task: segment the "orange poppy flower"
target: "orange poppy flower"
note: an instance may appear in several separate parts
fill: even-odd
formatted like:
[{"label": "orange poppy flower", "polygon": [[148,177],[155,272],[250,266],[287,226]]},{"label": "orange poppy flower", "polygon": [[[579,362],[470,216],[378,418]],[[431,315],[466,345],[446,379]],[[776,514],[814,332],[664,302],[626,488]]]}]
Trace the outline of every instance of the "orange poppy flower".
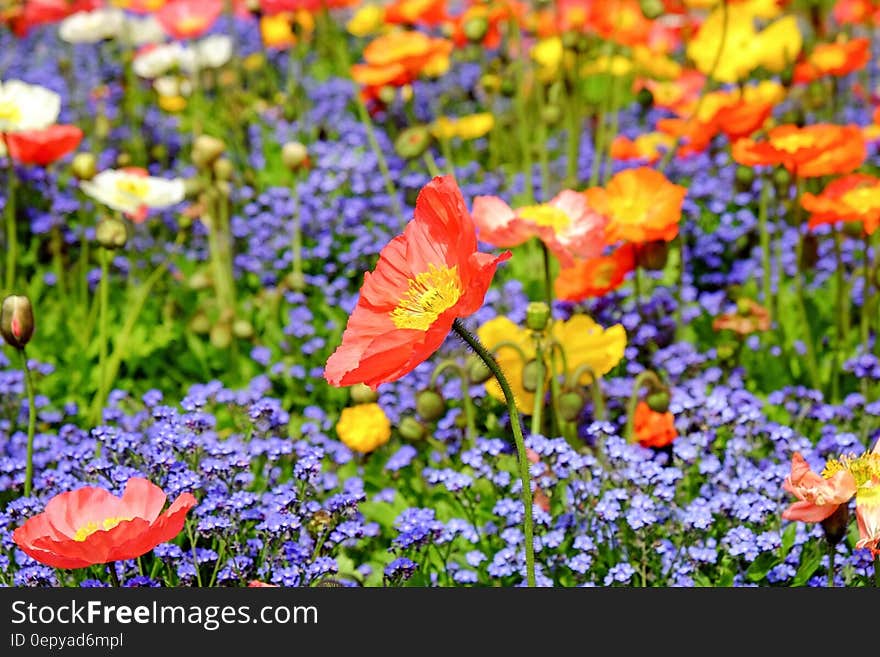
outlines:
[{"label": "orange poppy flower", "polygon": [[588,258],[599,255],[605,243],[603,229],[607,219],[592,208],[584,195],[571,190],[564,190],[549,202],[513,209],[500,198],[491,196],[478,196],[473,201],[473,217],[481,240],[499,247],[507,248],[519,245],[534,237],[541,239],[565,267],[571,265],[575,257]]},{"label": "orange poppy flower", "polygon": [[42,563],[53,567],[69,569],[136,558],[178,535],[182,529],[187,512],[197,503],[191,493],[183,493],[162,513],[167,497],[160,488],[143,478],[134,477],[128,481],[121,499],[101,488],[85,487],[57,495],[48,502],[44,512],[29,519],[13,532],[13,540],[27,555]]},{"label": "orange poppy flower", "polygon": [[594,297],[600,297],[617,288],[622,284],[627,274],[635,268],[634,249],[632,245],[624,244],[609,255],[583,260],[576,260],[571,267],[562,268],[554,283],[555,295],[562,300],[575,302]]},{"label": "orange poppy flower", "polygon": [[654,23],[646,17],[642,11],[638,0],[607,0],[594,7],[591,18],[591,26],[603,39],[631,47],[637,45],[646,44]]},{"label": "orange poppy flower", "polygon": [[662,448],[672,443],[677,436],[677,432],[674,423],[674,415],[670,412],[661,413],[653,411],[645,401],[640,401],[636,408],[633,425],[635,439],[644,447]]},{"label": "orange poppy flower", "polygon": [[661,81],[650,79],[640,80],[636,85],[635,91],[645,88],[652,93],[654,107],[661,109],[667,109],[681,116],[689,116],[697,102],[702,89],[706,82],[706,76],[693,68],[681,72],[677,79]]},{"label": "orange poppy flower", "polygon": [[782,165],[792,174],[805,178],[848,173],[860,166],[866,157],[865,141],[860,128],[854,125],[817,124],[801,128],[794,125],[785,125],[772,129],[764,140],[741,139],[733,145],[732,154],[734,161],[747,166],[770,165]]},{"label": "orange poppy flower", "polygon": [[415,31],[399,30],[381,36],[373,40],[364,50],[364,64],[354,64],[351,69],[351,74],[354,81],[366,87],[366,96],[371,97],[383,86],[402,86],[411,82],[433,67],[443,70],[444,64],[448,67],[448,58],[453,46],[452,42],[445,39],[431,37],[421,32]]},{"label": "orange poppy flower", "polygon": [[784,490],[796,496],[799,501],[793,503],[783,512],[782,517],[788,520],[807,522],[820,522],[833,514],[841,504],[847,503],[857,492],[857,484],[852,474],[847,470],[841,469],[828,478],[811,470],[807,462],[799,452],[795,452],[792,458],[791,471],[783,483]]},{"label": "orange poppy flower", "polygon": [[768,310],[756,302],[750,299],[741,299],[738,303],[737,312],[720,315],[713,320],[712,326],[714,331],[730,330],[739,335],[744,336],[755,332],[770,330],[770,316]]},{"label": "orange poppy flower", "polygon": [[851,174],[837,179],[828,184],[819,196],[809,193],[802,194],[801,205],[811,213],[808,226],[813,229],[821,225],[842,222],[860,222],[866,234],[872,235],[880,223],[880,179],[864,174]]},{"label": "orange poppy flower", "polygon": [[604,188],[598,187],[589,188],[584,192],[591,206],[609,218],[605,230],[607,244],[612,244],[621,241],[639,243],[661,240],[670,241],[677,235],[683,200],[687,192],[687,188],[669,182],[663,174],[647,166],[619,172],[612,177]]},{"label": "orange poppy flower", "polygon": [[623,161],[639,160],[649,164],[655,163],[663,153],[674,145],[674,137],[664,132],[652,132],[639,135],[633,140],[619,134],[611,143],[610,154],[612,158]]},{"label": "orange poppy flower", "polygon": [[477,251],[476,229],[457,185],[451,176],[436,177],[423,188],[417,199],[414,216],[401,234],[382,249],[376,269],[365,276],[357,305],[349,319],[340,345],[327,361],[324,374],[327,381],[337,387],[363,383],[375,389],[382,383],[396,380],[405,375],[436,351],[449,333],[455,319],[472,314],[480,307],[498,264],[510,257],[509,251],[497,256]]},{"label": "orange poppy flower", "polygon": [[818,44],[813,50],[807,59],[796,66],[794,72],[794,81],[800,83],[807,83],[826,75],[839,76],[847,75],[864,67],[870,59],[870,41],[866,38],[859,38],[848,41]]},{"label": "orange poppy flower", "polygon": [[446,0],[395,0],[385,7],[385,21],[390,24],[434,26],[441,24],[447,18],[446,5]]},{"label": "orange poppy flower", "polygon": [[833,16],[838,25],[857,24],[875,24],[880,21],[880,7],[877,6],[876,0],[837,0],[834,5],[833,12]]},{"label": "orange poppy flower", "polygon": [[525,15],[525,8],[522,3],[511,0],[495,0],[489,3],[473,3],[451,21],[449,25],[452,33],[452,38],[456,45],[463,46],[470,42],[466,32],[466,27],[471,21],[486,21],[486,31],[480,43],[488,49],[496,49],[501,45],[502,37],[502,27],[507,23],[512,20],[519,24]]},{"label": "orange poppy flower", "polygon": [[80,128],[70,125],[54,125],[41,130],[32,130],[13,132],[6,135],[5,139],[11,158],[20,163],[46,166],[60,159],[77,148],[82,140],[83,133]]}]

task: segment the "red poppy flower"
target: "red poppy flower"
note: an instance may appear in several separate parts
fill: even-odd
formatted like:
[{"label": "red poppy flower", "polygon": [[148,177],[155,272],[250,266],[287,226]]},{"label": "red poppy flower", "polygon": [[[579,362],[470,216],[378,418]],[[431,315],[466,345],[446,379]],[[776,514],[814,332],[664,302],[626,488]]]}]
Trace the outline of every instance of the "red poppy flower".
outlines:
[{"label": "red poppy flower", "polygon": [[12,29],[18,37],[25,37],[32,28],[40,25],[58,22],[77,12],[88,11],[99,8],[102,4],[99,0],[76,0],[72,2],[67,0],[23,0],[10,16],[10,21]]},{"label": "red poppy flower", "polygon": [[834,224],[838,222],[854,222],[861,223],[866,234],[872,235],[880,225],[880,179],[864,174],[851,174],[837,179],[827,185],[820,195],[806,193],[802,196],[801,205],[810,212],[809,224],[810,230],[825,224]]},{"label": "red poppy flower", "polygon": [[867,155],[864,138],[860,128],[854,125],[815,124],[803,128],[793,125],[785,125],[772,129],[765,140],[740,139],[733,145],[732,154],[734,161],[747,166],[770,165],[782,165],[791,173],[804,178],[849,173],[861,165]]},{"label": "red poppy flower", "polygon": [[190,493],[183,493],[162,513],[166,500],[166,493],[146,479],[135,477],[128,480],[121,499],[101,488],[87,487],[57,495],[48,502],[44,511],[28,520],[13,532],[13,539],[17,546],[34,559],[52,567],[69,569],[116,561],[136,558],[178,535],[182,529],[187,512],[197,503]]},{"label": "red poppy flower", "polygon": [[609,255],[583,260],[576,260],[573,266],[562,269],[556,279],[554,285],[556,296],[562,300],[576,302],[593,297],[600,297],[617,288],[622,284],[627,274],[635,268],[634,247],[629,244],[624,244]]},{"label": "red poppy flower", "polygon": [[660,448],[670,444],[678,436],[674,423],[674,415],[670,412],[660,413],[652,410],[646,402],[640,401],[636,408],[633,427],[635,438],[642,446]]},{"label": "red poppy flower", "polygon": [[800,83],[807,83],[826,75],[837,76],[845,76],[864,67],[870,59],[870,41],[866,38],[858,38],[849,41],[818,44],[807,59],[796,66],[794,72],[794,81]]},{"label": "red poppy flower", "polygon": [[210,29],[219,17],[223,10],[223,3],[219,0],[173,0],[155,13],[156,17],[165,32],[171,37],[181,40],[200,36]]},{"label": "red poppy flower", "polygon": [[80,128],[70,125],[54,125],[42,130],[29,130],[10,133],[6,135],[6,144],[12,158],[19,163],[46,166],[60,159],[74,150],[78,147],[83,137],[83,133]]},{"label": "red poppy flower", "polygon": [[480,307],[498,264],[510,257],[509,251],[497,256],[478,251],[475,227],[458,187],[452,176],[436,177],[424,187],[417,198],[414,216],[402,233],[381,250],[376,270],[365,275],[357,305],[350,317],[340,345],[327,361],[324,376],[334,387],[363,383],[375,389],[382,383],[396,380],[409,372],[438,349],[449,332],[455,319],[472,314]]}]

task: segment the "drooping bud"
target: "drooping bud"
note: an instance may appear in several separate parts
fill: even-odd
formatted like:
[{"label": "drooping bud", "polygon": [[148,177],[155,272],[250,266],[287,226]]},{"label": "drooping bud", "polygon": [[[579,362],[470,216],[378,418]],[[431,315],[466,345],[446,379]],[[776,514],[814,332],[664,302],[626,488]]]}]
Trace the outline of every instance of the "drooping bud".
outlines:
[{"label": "drooping bud", "polygon": [[220,158],[214,162],[213,169],[215,178],[220,181],[229,181],[232,179],[234,172],[234,168],[232,162],[226,158]]},{"label": "drooping bud", "polygon": [[667,262],[669,250],[668,242],[661,240],[656,240],[639,245],[636,252],[636,257],[638,266],[645,270],[656,271],[664,270]]},{"label": "drooping bud", "polygon": [[132,165],[132,159],[130,154],[126,152],[121,152],[117,155],[116,162],[116,166],[119,168],[123,168],[128,167]]},{"label": "drooping bud", "polygon": [[282,160],[285,166],[291,171],[295,171],[308,166],[308,151],[305,145],[299,142],[286,142],[282,148]]},{"label": "drooping bud", "polygon": [[406,440],[415,442],[423,439],[425,435],[425,428],[416,418],[409,416],[405,416],[400,422],[398,426],[398,430],[402,438]]},{"label": "drooping bud", "polygon": [[402,131],[395,141],[394,145],[396,153],[404,158],[410,159],[414,159],[423,155],[431,143],[432,137],[429,130],[423,125],[412,126]]},{"label": "drooping bud", "polygon": [[254,329],[252,323],[245,319],[236,319],[233,323],[232,332],[235,337],[241,339],[251,339],[254,335]]},{"label": "drooping bud", "polygon": [[95,155],[89,152],[80,152],[75,155],[71,163],[71,171],[76,178],[81,181],[88,181],[95,177],[97,170],[97,161]]},{"label": "drooping bud", "polygon": [[482,16],[475,16],[465,21],[463,27],[464,34],[468,40],[474,43],[478,43],[482,41],[488,32],[489,24],[486,18]]},{"label": "drooping bud", "polygon": [[289,272],[285,278],[285,282],[290,289],[295,292],[303,292],[306,288],[306,283],[304,275],[300,272]]},{"label": "drooping bud", "polygon": [[207,314],[203,310],[199,310],[191,318],[188,325],[190,330],[199,335],[203,335],[208,334],[211,330],[212,324]]},{"label": "drooping bud", "polygon": [[559,398],[559,411],[561,416],[565,421],[570,422],[576,421],[580,415],[584,407],[584,399],[580,392],[573,390],[569,390],[562,393]]},{"label": "drooping bud", "polygon": [[378,393],[363,383],[354,384],[350,389],[350,393],[351,399],[354,404],[376,403],[379,397]]},{"label": "drooping bud", "polygon": [[226,144],[222,140],[212,136],[203,134],[197,137],[193,144],[192,151],[192,158],[194,165],[200,169],[208,169],[222,156],[226,149]]},{"label": "drooping bud", "polygon": [[528,392],[533,392],[537,389],[538,379],[538,361],[533,359],[524,365],[522,373],[522,387]]},{"label": "drooping bud", "polygon": [[755,177],[755,173],[753,167],[743,166],[741,165],[737,167],[735,175],[736,181],[742,188],[749,188],[753,182]]},{"label": "drooping bud", "polygon": [[472,355],[469,359],[467,367],[468,375],[471,382],[477,384],[484,383],[490,379],[493,375],[491,370],[481,358]]},{"label": "drooping bud", "polygon": [[228,348],[232,340],[232,328],[229,322],[217,322],[211,327],[209,339],[212,346],[218,349],[224,349]]},{"label": "drooping bud", "polygon": [[127,242],[128,236],[128,228],[124,220],[114,216],[107,216],[99,220],[96,226],[95,238],[98,244],[106,249],[113,250],[123,248]]},{"label": "drooping bud", "polygon": [[544,331],[550,318],[550,308],[546,302],[539,301],[529,303],[526,310],[526,326],[533,331]]},{"label": "drooping bud", "polygon": [[648,394],[645,400],[651,410],[657,413],[664,413],[668,412],[670,403],[670,393],[666,390],[655,390]]},{"label": "drooping bud", "polygon": [[416,399],[416,410],[419,416],[424,420],[429,422],[433,422],[440,419],[446,413],[446,404],[441,394],[435,390],[431,389],[425,389],[417,394]]},{"label": "drooping bud", "polygon": [[846,535],[849,518],[849,511],[847,502],[839,505],[835,512],[825,519],[820,522],[827,542],[833,546],[838,544]]},{"label": "drooping bud", "polygon": [[30,340],[34,331],[34,319],[32,306],[28,297],[19,295],[9,295],[3,301],[0,313],[0,333],[6,342],[17,349],[23,349]]},{"label": "drooping bud", "polygon": [[649,20],[653,20],[658,18],[664,14],[665,10],[665,6],[662,0],[640,0],[639,4],[643,15]]},{"label": "drooping bud", "polygon": [[541,111],[541,118],[544,123],[548,125],[554,125],[558,123],[562,116],[562,110],[557,104],[551,104],[543,107]]},{"label": "drooping bud", "polygon": [[388,85],[383,85],[379,90],[378,97],[381,102],[386,105],[391,105],[395,100],[397,96],[397,90],[395,87]]}]

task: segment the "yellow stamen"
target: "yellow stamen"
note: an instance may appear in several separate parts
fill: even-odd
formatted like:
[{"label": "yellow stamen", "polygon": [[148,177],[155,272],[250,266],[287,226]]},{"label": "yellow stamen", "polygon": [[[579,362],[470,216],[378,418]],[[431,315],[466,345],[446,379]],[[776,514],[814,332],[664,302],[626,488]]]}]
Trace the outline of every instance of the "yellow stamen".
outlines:
[{"label": "yellow stamen", "polygon": [[463,293],[461,281],[456,267],[437,267],[431,264],[428,271],[418,274],[414,279],[410,279],[408,289],[391,314],[391,318],[396,327],[401,328],[427,331],[440,315],[458,302]]},{"label": "yellow stamen", "polygon": [[549,205],[544,204],[538,205],[528,206],[521,208],[517,211],[517,215],[522,218],[530,221],[539,226],[545,226],[550,227],[555,231],[563,230],[569,226],[571,219],[564,211]]},{"label": "yellow stamen", "polygon": [[119,192],[123,194],[135,197],[139,199],[146,197],[149,191],[149,184],[146,180],[135,178],[121,178],[116,181],[116,187]]},{"label": "yellow stamen", "polygon": [[83,542],[91,535],[96,532],[101,530],[106,531],[112,529],[122,522],[133,519],[129,517],[110,517],[103,520],[100,524],[92,520],[78,529],[73,538],[74,541]]},{"label": "yellow stamen", "polygon": [[21,110],[18,105],[11,101],[0,101],[0,121],[8,122],[14,124],[20,123],[21,118]]}]

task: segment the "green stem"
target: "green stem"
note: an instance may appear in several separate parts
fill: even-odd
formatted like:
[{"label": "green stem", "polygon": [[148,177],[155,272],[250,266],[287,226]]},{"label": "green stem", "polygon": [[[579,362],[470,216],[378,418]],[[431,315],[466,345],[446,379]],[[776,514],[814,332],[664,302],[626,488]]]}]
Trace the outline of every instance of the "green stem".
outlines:
[{"label": "green stem", "polygon": [[834,402],[839,401],[839,380],[841,359],[844,353],[847,329],[846,313],[845,306],[847,291],[841,245],[841,237],[839,229],[835,225],[834,230],[833,241],[836,264],[835,308],[836,316],[836,343],[832,361],[831,382],[832,390],[831,395]]},{"label": "green stem", "polygon": [[390,198],[394,212],[398,217],[403,218],[403,213],[398,196],[397,190],[392,177],[386,160],[376,138],[374,127],[367,108],[359,93],[356,93],[356,99],[359,116],[364,126],[370,146],[376,156],[378,165],[385,185],[386,191]]},{"label": "green stem", "polygon": [[867,350],[870,335],[869,326],[872,291],[870,254],[871,244],[871,236],[864,232],[863,237],[864,263],[863,270],[863,282],[862,307],[860,321],[860,329],[861,341]]},{"label": "green stem", "polygon": [[794,202],[794,224],[798,231],[798,240],[796,248],[796,259],[797,271],[795,275],[796,298],[797,306],[803,331],[806,350],[806,364],[811,386],[817,391],[821,391],[822,387],[812,335],[809,323],[809,318],[806,307],[804,289],[804,274],[801,270],[801,263],[804,245],[805,232],[802,219],[801,204],[801,199],[804,187],[804,179],[799,177],[796,180],[797,193]]},{"label": "green stem", "polygon": [[443,157],[446,170],[449,175],[455,177],[455,163],[450,140],[447,138],[442,138],[437,141],[439,141]]},{"label": "green stem", "polygon": [[594,421],[605,421],[605,407],[604,396],[600,382],[601,379],[589,364],[582,364],[573,372],[568,381],[568,387],[574,388],[581,385],[580,380],[584,374],[589,374],[591,378],[590,386],[591,396],[594,409]]},{"label": "green stem", "polygon": [[[103,247],[100,252],[101,270],[101,276],[99,294],[99,383],[98,390],[93,408],[93,421],[97,424],[100,420],[100,411],[106,400],[108,392],[107,388],[108,330],[109,292],[109,266],[110,252]],[[96,448],[100,453],[100,442]]]},{"label": "green stem", "polygon": [[453,329],[459,337],[473,349],[495,376],[505,396],[515,443],[518,454],[519,473],[522,486],[521,495],[524,508],[524,515],[523,526],[525,541],[526,574],[527,584],[530,588],[536,585],[533,531],[533,504],[528,459],[519,415],[512,390],[503,372],[494,357],[480,342],[478,338],[470,333],[463,325],[460,320],[456,319],[453,324]]},{"label": "green stem", "polygon": [[433,177],[437,177],[442,176],[442,172],[441,172],[433,155],[430,150],[426,150],[423,156],[423,160],[429,173]]},{"label": "green stem", "polygon": [[476,417],[474,405],[470,393],[470,382],[467,371],[456,360],[448,359],[439,363],[435,368],[430,379],[429,388],[436,389],[436,383],[441,373],[449,369],[455,370],[461,380],[462,386],[462,406],[465,414],[466,422],[466,434],[468,439],[472,444],[475,439],[477,434],[476,429]]},{"label": "green stem", "polygon": [[108,562],[107,565],[107,569],[110,577],[111,583],[114,588],[121,588],[121,585],[115,565],[115,562]]},{"label": "green stem", "polygon": [[31,494],[33,478],[33,459],[36,416],[35,395],[32,377],[28,364],[25,348],[23,346],[19,351],[25,382],[26,391],[28,400],[28,420],[27,439],[26,466],[24,488],[25,497]]},{"label": "green stem", "polygon": [[828,551],[828,555],[829,563],[827,577],[827,586],[831,588],[835,587],[835,546],[829,542],[827,543]]},{"label": "green stem", "polygon": [[769,195],[770,186],[769,181],[762,177],[758,216],[759,222],[760,240],[762,260],[762,277],[763,301],[772,321],[774,304],[772,296],[770,236],[768,226],[768,217]]},{"label": "green stem", "polygon": [[544,354],[542,346],[542,336],[540,332],[534,332],[533,335],[535,342],[536,384],[534,395],[533,411],[531,419],[531,435],[542,435],[542,414],[544,405],[545,385],[545,381],[546,375],[545,371]]},{"label": "green stem", "polygon": [[551,198],[550,183],[549,156],[549,150],[546,146],[547,138],[547,125],[543,119],[545,102],[543,85],[536,80],[535,87],[536,91],[538,122],[538,143],[546,145],[539,150],[539,161],[541,176],[541,188],[542,196],[545,201]]},{"label": "green stem", "polygon": [[293,270],[294,277],[296,281],[302,281],[303,272],[302,265],[302,237],[299,194],[298,183],[298,176],[295,176],[294,180],[291,186],[291,194],[293,202],[292,250]]},{"label": "green stem", "polygon": [[[5,288],[8,294],[14,291],[18,245],[17,238],[16,213],[16,205],[15,201],[17,182],[17,176],[14,164],[6,149],[9,162],[7,176],[7,190],[5,202],[5,217],[7,245],[5,279]],[[5,134],[3,138],[5,144]]]},{"label": "green stem", "polygon": [[611,76],[611,84],[609,96],[609,112],[611,115],[611,122],[610,131],[604,135],[603,151],[602,155],[607,165],[602,173],[601,179],[603,184],[611,170],[611,157],[610,152],[611,146],[619,131],[619,112],[617,107],[621,81],[620,77],[611,73],[612,62],[614,55],[613,50],[609,60],[609,73]]},{"label": "green stem", "polygon": [[636,408],[638,404],[641,390],[647,383],[653,386],[665,388],[665,385],[653,371],[649,370],[645,370],[638,375],[634,382],[632,392],[627,407],[627,418],[624,435],[627,442],[632,442],[634,438],[634,420]]}]

